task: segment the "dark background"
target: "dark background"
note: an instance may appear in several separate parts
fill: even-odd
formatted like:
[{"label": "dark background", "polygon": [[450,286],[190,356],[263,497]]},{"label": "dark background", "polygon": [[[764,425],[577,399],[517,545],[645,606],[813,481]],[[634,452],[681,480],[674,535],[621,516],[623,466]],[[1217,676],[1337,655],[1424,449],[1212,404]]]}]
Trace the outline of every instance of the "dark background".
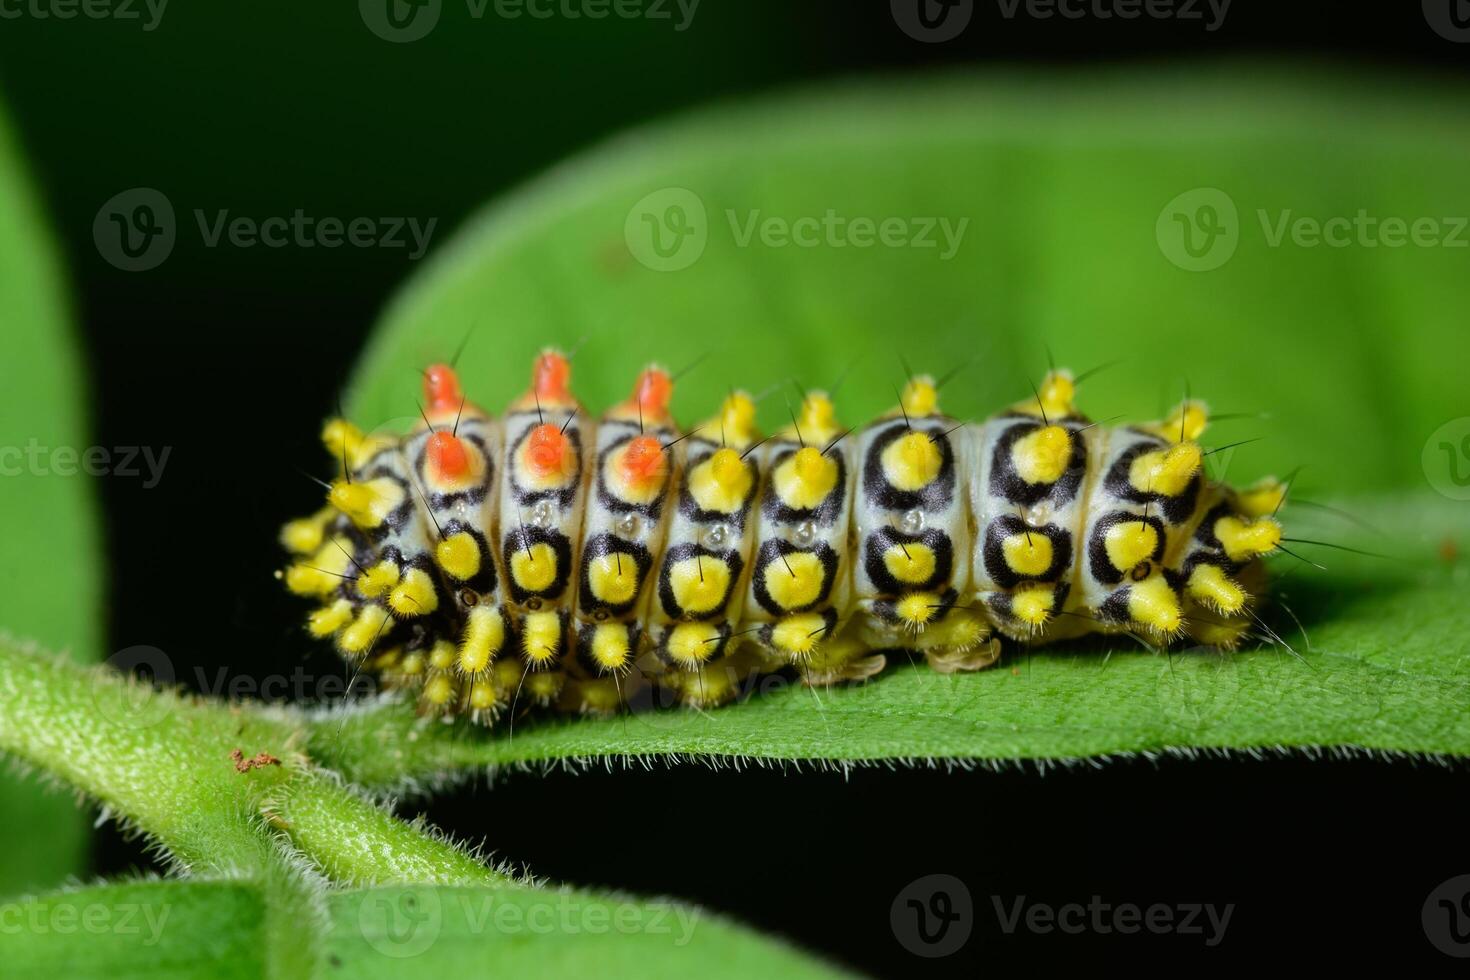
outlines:
[{"label": "dark background", "polygon": [[[434,216],[440,245],[478,204],[611,133],[691,106],[850,75],[1013,63],[1059,73],[1092,62],[1266,58],[1291,63],[1324,59],[1463,80],[1470,51],[1433,33],[1417,4],[1234,3],[1217,32],[1198,21],[1002,18],[994,1],[979,3],[971,26],[954,42],[924,45],[898,31],[885,3],[704,0],[684,33],[667,21],[470,18],[460,0],[446,0],[438,29],[416,44],[390,45],[367,31],[353,4],[174,0],[152,33],[136,22],[0,20],[0,85],[58,230],[73,279],[92,384],[97,444],[173,446],[162,483],[145,491],[135,479],[101,481],[112,567],[111,647],[158,646],[188,684],[215,692],[220,678],[334,669],[330,653],[302,635],[299,608],[272,580],[280,520],[311,508],[319,492],[294,470],[318,465],[315,434],[384,300],[414,269],[402,250],[205,247],[190,218],[194,208],[243,215]],[[990,772],[716,773],[699,768],[509,778],[437,797],[428,808],[433,820],[551,878],[696,899],[873,974],[966,973],[1101,955],[1127,964],[1356,961],[1369,948],[1391,949],[1401,968],[1454,965],[1429,947],[1418,920],[1423,900],[1438,882],[1467,870],[1464,771],[1371,760],[1288,760],[1117,761],[1101,769]],[[1095,894],[1110,902],[1236,904],[1223,944],[1206,950],[1200,937],[1002,935],[990,898],[1086,903]],[[180,241],[163,266],[130,274],[106,263],[92,244],[92,219],[107,198],[138,185],[163,190],[180,214]],[[889,927],[889,905],[910,880],[939,871],[963,879],[973,897],[976,931],[961,954],[932,961],[907,954]],[[160,608],[152,583],[178,564],[180,540],[212,540],[218,558],[196,571],[207,600]],[[140,848],[105,832],[96,855],[100,874],[148,864]]]}]

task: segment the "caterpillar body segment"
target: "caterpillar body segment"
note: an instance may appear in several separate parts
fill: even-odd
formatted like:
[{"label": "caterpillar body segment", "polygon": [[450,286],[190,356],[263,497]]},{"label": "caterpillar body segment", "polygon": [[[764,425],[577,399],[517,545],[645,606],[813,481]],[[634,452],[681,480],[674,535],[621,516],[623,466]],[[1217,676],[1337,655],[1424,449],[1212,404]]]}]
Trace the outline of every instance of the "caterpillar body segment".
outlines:
[{"label": "caterpillar body segment", "polygon": [[714,417],[692,431],[687,437],[682,475],[672,496],[668,542],[660,559],[649,610],[650,634],[656,662],[653,666],[670,688],[708,691],[738,666],[727,658],[744,611],[758,521],[757,500],[762,487],[763,459],[753,400],[744,392],[731,392]]},{"label": "caterpillar body segment", "polygon": [[935,669],[948,670],[983,667],[1000,653],[986,620],[969,607],[971,532],[963,475],[971,469],[972,436],[967,427],[940,412],[934,379],[922,376],[911,379],[900,393],[898,407],[863,430],[859,438],[854,531],[860,553],[853,566],[854,585],[863,619],[862,639],[874,648],[904,647],[921,649]]},{"label": "caterpillar body segment", "polygon": [[1029,398],[980,423],[964,423],[942,413],[933,379],[910,377],[892,411],[858,430],[843,428],[829,395],[808,391],[788,424],[763,440],[750,395],[733,390],[713,417],[682,435],[670,412],[673,379],[656,366],[641,373],[629,398],[594,420],[570,392],[570,362],[549,350],[535,360],[531,387],[497,420],[466,398],[452,369],[439,364],[426,371],[422,424],[403,437],[365,434],[343,419],[329,421],[322,438],[339,469],[324,508],[283,528],[282,542],[296,557],[282,575],[289,590],[316,600],[307,629],[392,686],[413,692],[422,713],[487,722],[517,703],[585,712],[617,711],[649,681],[690,705],[715,705],[734,698],[751,676],[790,669],[811,685],[865,679],[884,669],[887,650],[918,652],[938,671],[976,670],[996,662],[1003,638],[1034,644],[1095,633],[1124,633],[1158,645],[1181,639],[1230,650],[1246,636],[1267,577],[1261,557],[1277,549],[1286,487],[1271,477],[1240,491],[1206,478],[1199,439],[1209,418],[1203,403],[1187,400],[1159,423],[1101,426],[1077,411],[1073,376],[1053,370]]}]

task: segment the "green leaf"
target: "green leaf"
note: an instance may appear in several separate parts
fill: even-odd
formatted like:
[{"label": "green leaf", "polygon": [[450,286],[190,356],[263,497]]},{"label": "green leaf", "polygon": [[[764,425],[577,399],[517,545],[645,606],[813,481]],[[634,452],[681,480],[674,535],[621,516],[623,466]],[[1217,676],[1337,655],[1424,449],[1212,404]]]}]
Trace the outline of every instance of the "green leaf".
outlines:
[{"label": "green leaf", "polygon": [[422,724],[405,706],[376,706],[320,720],[311,743],[312,755],[362,785],[397,788],[408,779],[467,769],[632,756],[718,757],[847,763],[893,759],[996,762],[1204,750],[1350,749],[1411,754],[1470,755],[1470,613],[1463,566],[1437,556],[1445,540],[1467,542],[1460,508],[1420,497],[1354,509],[1387,534],[1343,533],[1341,520],[1302,513],[1303,537],[1333,537],[1349,546],[1391,548],[1394,557],[1383,559],[1303,545],[1329,572],[1277,558],[1277,604],[1263,615],[1287,644],[1228,654],[1199,650],[1152,653],[1123,638],[1011,652],[997,668],[970,675],[941,675],[905,663],[865,685],[817,691],[767,678],[747,701],[707,712],[664,710],[606,719],[563,719],[517,723],[513,737],[468,738],[457,729]]},{"label": "green leaf", "polygon": [[[1270,413],[1218,424],[1216,443],[1266,436],[1236,454],[1231,474],[1244,478],[1307,464],[1307,482],[1332,494],[1422,484],[1421,448],[1440,424],[1467,413],[1460,357],[1470,280],[1464,274],[1470,189],[1458,176],[1470,162],[1470,115],[1463,90],[1236,65],[1236,70],[1110,71],[1035,78],[997,76],[838,89],[707,112],[629,135],[572,161],[488,208],[431,259],[385,311],[356,374],[348,407],[364,425],[416,419],[417,369],[466,345],[460,363],[469,396],[496,410],[525,389],[531,356],[543,345],[578,346],[575,388],[595,410],[625,396],[637,368],[652,358],[678,369],[708,355],[686,378],[674,403],[688,423],[707,417],[729,384],[758,391],[793,378],[808,386],[831,384],[851,365],[837,408],[851,425],[891,405],[902,353],[916,370],[940,371],[975,358],[945,390],[945,407],[958,417],[983,417],[1029,394],[1051,348],[1058,362],[1081,371],[1122,359],[1084,385],[1080,406],[1095,417],[1151,418],[1189,389],[1222,413]],[[1238,248],[1218,269],[1189,272],[1169,260],[1156,233],[1162,211],[1179,194],[1201,186],[1225,190],[1239,214]],[[938,226],[927,232],[935,247],[764,245],[759,231],[740,244],[751,220],[822,218],[896,220],[920,236],[926,218],[968,222],[949,260]],[[1355,218],[1361,209],[1369,220],[1431,218],[1446,246],[1303,246],[1270,240],[1281,220]],[[651,256],[647,221],[676,220],[670,188],[690,190],[706,216],[686,245],[705,248],[687,268],[659,272],[632,255]],[[762,405],[768,426],[786,421],[780,393]]]},{"label": "green leaf", "polygon": [[[1104,642],[1071,643],[1010,657],[997,671],[949,678],[904,665],[866,686],[822,692],[780,685],[730,709],[518,725],[515,734],[468,740],[387,707],[324,724],[312,748],[363,785],[402,786],[405,778],[470,767],[621,755],[684,754],[840,761],[894,758],[1061,759],[1125,752],[1334,746],[1416,753],[1470,754],[1463,566],[1438,557],[1444,541],[1465,546],[1466,504],[1427,492],[1446,483],[1423,451],[1432,431],[1466,411],[1457,345],[1470,292],[1456,215],[1470,214],[1470,117],[1454,95],[1378,79],[1191,70],[1183,74],[1110,72],[1053,79],[987,77],[829,91],[693,117],[614,141],[485,210],[412,281],[385,313],[356,376],[350,404],[362,423],[395,425],[415,417],[415,367],[450,357],[473,328],[459,365],[470,397],[495,408],[523,389],[530,356],[543,344],[578,344],[576,388],[595,409],[621,397],[639,363],[655,357],[679,368],[708,352],[675,399],[686,421],[708,413],[729,383],[758,391],[787,379],[830,385],[858,358],[838,404],[850,424],[891,403],[903,353],[915,368],[938,371],[976,357],[944,394],[953,414],[979,418],[1027,395],[1050,350],[1080,371],[1121,358],[1123,363],[1085,382],[1081,407],[1095,417],[1149,418],[1188,389],[1221,412],[1269,415],[1220,421],[1212,444],[1266,437],[1216,458],[1212,475],[1241,482],[1307,465],[1294,493],[1339,503],[1384,527],[1380,537],[1318,509],[1287,507],[1288,534],[1393,553],[1391,562],[1301,545],[1332,569],[1325,575],[1284,556],[1275,561],[1282,602],[1266,614],[1288,644],[1224,656],[1194,652],[1164,656]],[[969,222],[952,257],[938,247],[769,244],[749,222],[831,215],[921,229],[930,218]],[[1193,272],[1170,229],[1176,211],[1203,221],[1194,202],[1170,203],[1193,188],[1223,189],[1237,213],[1235,251],[1214,269]],[[1429,218],[1442,245],[1373,244],[1311,245],[1308,232],[1273,238],[1283,220],[1355,218]],[[648,223],[669,229],[683,219],[703,252],[681,269],[649,250]],[[781,422],[780,397],[767,400],[766,423]]]},{"label": "green leaf", "polygon": [[[694,906],[563,889],[436,887],[382,887],[328,893],[325,959],[333,975],[403,979],[461,976],[563,977],[567,976],[718,977],[831,977],[836,971],[777,942],[763,939]],[[253,978],[263,976],[264,903],[256,887],[244,882],[198,881],[144,881],[87,888],[0,905],[0,929],[5,933],[7,977]]]},{"label": "green leaf", "polygon": [[[93,490],[86,475],[78,475],[80,454],[87,448],[87,401],[60,264],[36,192],[24,170],[7,119],[0,112],[0,329],[5,339],[0,364],[0,512],[7,520],[0,538],[0,595],[4,595],[4,626],[88,661],[98,658],[105,626],[100,601],[104,569]],[[68,797],[48,793],[8,772],[0,775],[0,839],[27,842],[25,847],[12,848],[0,866],[0,894],[53,885],[86,866],[86,818]]]}]

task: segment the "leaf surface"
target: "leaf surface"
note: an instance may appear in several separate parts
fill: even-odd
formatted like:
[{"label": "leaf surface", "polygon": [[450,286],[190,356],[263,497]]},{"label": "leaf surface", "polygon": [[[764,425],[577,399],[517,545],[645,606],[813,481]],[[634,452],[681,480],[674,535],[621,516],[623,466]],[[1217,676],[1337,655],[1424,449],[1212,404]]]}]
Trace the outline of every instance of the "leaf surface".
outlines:
[{"label": "leaf surface", "polygon": [[[5,339],[0,362],[0,513],[6,520],[0,543],[0,622],[5,629],[88,661],[99,658],[105,627],[101,605],[104,563],[91,478],[82,473],[83,454],[88,447],[87,398],[60,263],[35,190],[19,160],[19,150],[4,114],[0,112],[0,333]],[[86,819],[72,800],[9,773],[0,773],[0,839],[27,842],[25,847],[12,848],[0,866],[0,896],[28,888],[53,886],[85,867]]]}]

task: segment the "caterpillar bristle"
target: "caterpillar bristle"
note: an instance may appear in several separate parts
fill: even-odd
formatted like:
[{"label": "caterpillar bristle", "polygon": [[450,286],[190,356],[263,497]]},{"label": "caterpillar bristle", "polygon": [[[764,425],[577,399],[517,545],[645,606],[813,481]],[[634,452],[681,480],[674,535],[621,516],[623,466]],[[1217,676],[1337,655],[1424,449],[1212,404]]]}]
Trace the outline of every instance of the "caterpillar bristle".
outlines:
[{"label": "caterpillar bristle", "polygon": [[628,396],[594,420],[573,395],[570,356],[548,347],[534,359],[529,385],[497,419],[469,399],[451,360],[425,368],[419,423],[405,436],[365,432],[337,413],[320,435],[335,469],[322,509],[284,526],[279,539],[293,560],[278,574],[289,591],[314,600],[306,628],[387,689],[407,691],[425,716],[494,725],[538,707],[596,716],[624,711],[649,683],[700,710],[736,700],[756,678],[784,671],[812,689],[876,677],[897,649],[941,672],[981,670],[1000,658],[1002,637],[1033,645],[1094,633],[1127,635],[1152,648],[1184,640],[1230,651],[1265,627],[1254,610],[1267,585],[1262,557],[1287,550],[1278,518],[1292,482],[1268,477],[1239,491],[1207,478],[1206,457],[1239,444],[1202,449],[1209,409],[1189,394],[1159,421],[1122,427],[1088,420],[1075,403],[1082,376],[1052,366],[1026,397],[985,422],[956,421],[942,410],[938,392],[948,378],[905,371],[892,408],[866,427],[845,428],[830,393],[793,383],[800,396],[775,434],[761,435],[755,395],[733,388],[702,425],[680,432],[671,412],[676,374],[654,364],[639,371]]}]

